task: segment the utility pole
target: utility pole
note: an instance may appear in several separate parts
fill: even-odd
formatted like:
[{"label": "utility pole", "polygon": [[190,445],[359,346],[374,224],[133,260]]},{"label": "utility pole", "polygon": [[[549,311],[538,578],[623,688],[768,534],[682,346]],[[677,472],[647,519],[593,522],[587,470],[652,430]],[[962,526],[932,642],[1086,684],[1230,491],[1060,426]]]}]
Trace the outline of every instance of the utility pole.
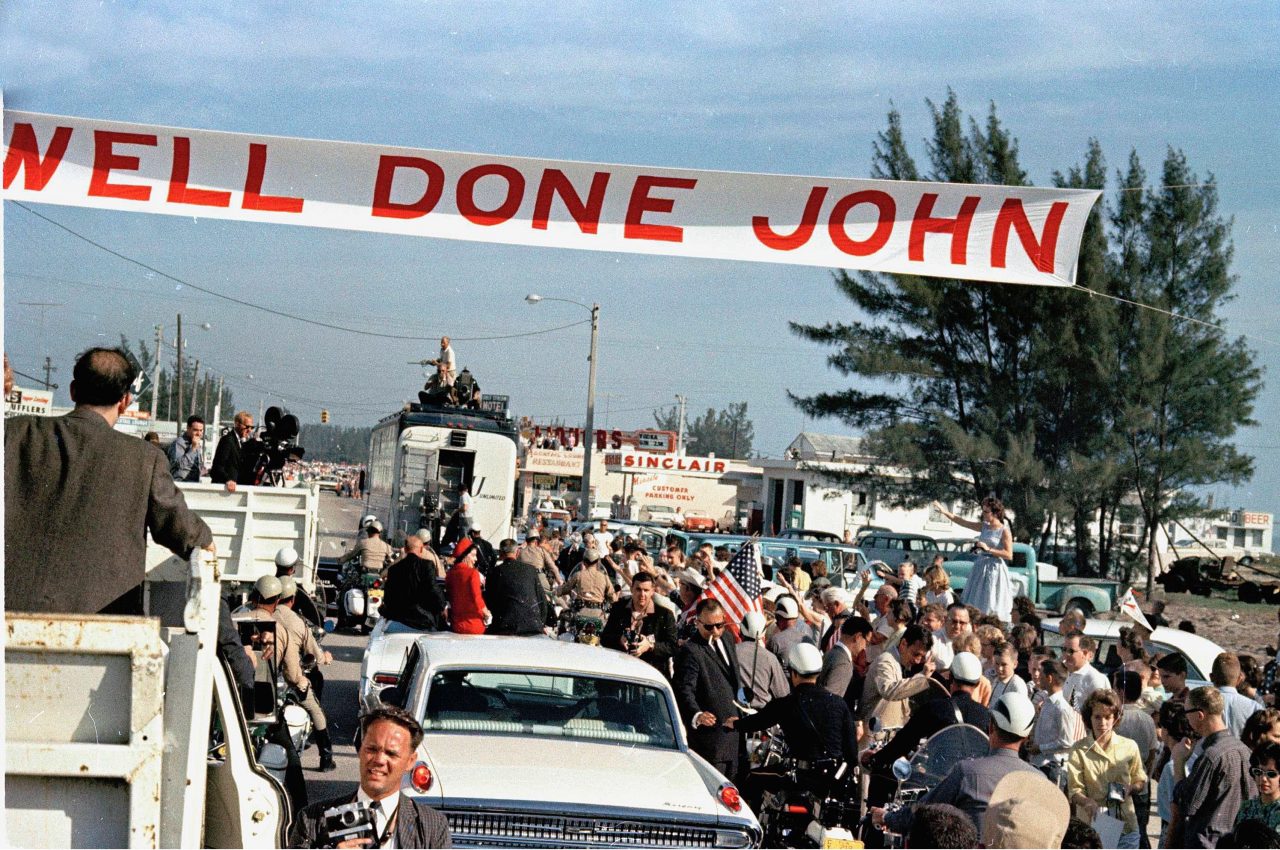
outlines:
[{"label": "utility pole", "polygon": [[197,403],[199,387],[198,375],[199,371],[200,361],[197,357],[193,373],[191,403],[191,410],[192,414],[197,413]]},{"label": "utility pole", "polygon": [[685,431],[686,427],[685,422],[686,396],[678,394],[675,397],[678,402],[678,429],[677,452],[680,456],[685,454]]},{"label": "utility pole", "polygon": [[163,325],[156,325],[156,352],[154,360],[153,372],[152,396],[150,410],[152,422],[156,421],[158,410],[158,398],[160,387],[161,363],[163,335]]},{"label": "utility pole", "polygon": [[182,315],[177,313],[177,329],[176,344],[177,354],[176,397],[177,409],[175,419],[180,424],[183,419],[183,350],[182,327]]},{"label": "utility pole", "polygon": [[584,441],[584,467],[581,485],[580,507],[580,518],[590,520],[592,507],[591,484],[593,453],[595,443],[594,424],[594,415],[596,384],[598,330],[600,308],[598,303],[593,303],[590,309],[591,315],[591,327],[587,405]]},{"label": "utility pole", "polygon": [[46,355],[44,367],[45,375],[45,389],[49,390],[54,388],[51,382],[51,373],[57,371],[57,367],[52,364],[51,357]]}]

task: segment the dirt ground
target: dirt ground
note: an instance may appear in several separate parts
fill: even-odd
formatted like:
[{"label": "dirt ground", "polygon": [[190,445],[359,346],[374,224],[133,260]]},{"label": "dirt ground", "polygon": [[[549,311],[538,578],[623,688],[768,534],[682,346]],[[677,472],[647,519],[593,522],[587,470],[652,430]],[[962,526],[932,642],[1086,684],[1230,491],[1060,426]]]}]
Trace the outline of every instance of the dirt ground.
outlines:
[{"label": "dirt ground", "polygon": [[1188,594],[1164,594],[1158,592],[1154,598],[1164,599],[1167,604],[1165,615],[1174,628],[1184,619],[1194,622],[1196,633],[1214,641],[1225,649],[1240,653],[1254,655],[1261,661],[1271,660],[1265,648],[1277,645],[1277,634],[1280,627],[1277,618],[1280,606],[1265,604],[1244,604],[1229,598],[1204,598]]}]

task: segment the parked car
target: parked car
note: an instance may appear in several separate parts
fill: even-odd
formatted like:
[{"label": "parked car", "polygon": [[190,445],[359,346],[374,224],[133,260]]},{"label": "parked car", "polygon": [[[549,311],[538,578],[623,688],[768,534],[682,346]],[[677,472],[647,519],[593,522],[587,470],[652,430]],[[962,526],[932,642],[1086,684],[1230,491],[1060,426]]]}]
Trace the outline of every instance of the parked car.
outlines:
[{"label": "parked car", "polygon": [[781,532],[778,537],[786,539],[795,539],[839,543],[844,542],[839,535],[829,532],[817,530],[789,528]]},{"label": "parked car", "polygon": [[668,525],[674,524],[676,516],[676,512],[671,506],[665,505],[643,505],[639,510],[639,520]]},{"label": "parked car", "polygon": [[581,847],[600,846],[685,846],[739,848],[758,846],[762,829],[732,783],[689,749],[670,683],[651,666],[627,654],[580,644],[518,637],[466,636],[435,633],[419,636],[408,652],[398,686],[381,691],[381,699],[404,708],[420,720],[426,734],[417,752],[417,764],[404,780],[403,792],[431,805],[447,817],[455,846]]},{"label": "parked car", "polygon": [[[1057,567],[1050,563],[1038,562],[1034,548],[1024,543],[1014,543],[1009,572],[1015,595],[1026,595],[1040,608],[1059,613],[1075,608],[1091,618],[1096,612],[1114,610],[1120,594],[1120,583],[1116,581],[1072,577],[1059,579]],[[946,561],[944,567],[950,576],[952,588],[958,590],[964,587],[973,568],[973,557],[964,560],[956,559]]]},{"label": "parked car", "polygon": [[857,545],[869,561],[882,561],[894,569],[909,557],[922,571],[932,560],[933,556],[940,551],[934,538],[925,535],[893,532],[871,531],[860,536]]},{"label": "parked car", "polygon": [[[1178,653],[1186,659],[1188,668],[1187,685],[1192,688],[1209,685],[1209,673],[1216,658],[1224,649],[1205,637],[1167,627],[1157,627],[1145,642],[1148,653],[1157,654]],[[1102,620],[1086,619],[1085,635],[1099,642],[1099,646],[1093,665],[1108,676],[1121,666],[1117,648],[1120,628],[1134,623],[1128,619]],[[1061,647],[1063,640],[1059,630],[1060,617],[1042,621],[1046,647]]]},{"label": "parked car", "polygon": [[690,512],[684,515],[684,520],[682,524],[683,529],[690,532],[713,532],[717,529],[717,524],[716,520],[702,512]]},{"label": "parked car", "polygon": [[320,491],[326,490],[337,493],[339,490],[339,481],[333,478],[320,478],[312,482],[319,486]]},{"label": "parked car", "polygon": [[[867,559],[859,549],[842,543],[769,537],[758,538],[766,579],[772,575],[772,571],[792,557],[799,557],[806,571],[813,575],[815,564],[820,562],[833,585],[853,590],[860,586],[860,573],[867,571]],[[695,534],[676,532],[685,542],[685,554],[691,554],[704,543],[736,549],[749,538],[743,535]],[[883,581],[877,577],[872,580],[871,589],[878,588]]]}]

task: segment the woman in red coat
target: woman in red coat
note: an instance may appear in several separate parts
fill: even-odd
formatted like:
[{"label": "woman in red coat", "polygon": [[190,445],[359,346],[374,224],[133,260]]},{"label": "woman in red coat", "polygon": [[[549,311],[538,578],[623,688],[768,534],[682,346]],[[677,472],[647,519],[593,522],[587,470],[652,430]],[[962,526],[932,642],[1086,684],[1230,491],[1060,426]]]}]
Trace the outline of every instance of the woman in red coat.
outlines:
[{"label": "woman in red coat", "polygon": [[475,566],[476,549],[470,537],[464,537],[455,547],[453,553],[454,563],[447,573],[445,581],[450,613],[451,631],[461,634],[484,634],[486,621],[490,616],[482,595],[481,577]]}]

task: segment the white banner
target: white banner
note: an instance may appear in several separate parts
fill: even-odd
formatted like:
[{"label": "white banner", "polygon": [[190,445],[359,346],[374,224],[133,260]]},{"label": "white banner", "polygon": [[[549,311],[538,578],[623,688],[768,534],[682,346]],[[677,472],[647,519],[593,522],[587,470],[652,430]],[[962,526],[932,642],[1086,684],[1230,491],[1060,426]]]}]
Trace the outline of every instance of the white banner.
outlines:
[{"label": "white banner", "polygon": [[106,209],[289,224],[523,245],[779,263],[1041,285],[1073,284],[1082,231],[1099,191],[769,175],[546,160],[195,130],[8,111],[4,113],[3,198]]},{"label": "white banner", "polygon": [[5,417],[21,415],[37,415],[48,416],[53,415],[52,397],[53,391],[25,388],[14,385],[5,399]]}]

